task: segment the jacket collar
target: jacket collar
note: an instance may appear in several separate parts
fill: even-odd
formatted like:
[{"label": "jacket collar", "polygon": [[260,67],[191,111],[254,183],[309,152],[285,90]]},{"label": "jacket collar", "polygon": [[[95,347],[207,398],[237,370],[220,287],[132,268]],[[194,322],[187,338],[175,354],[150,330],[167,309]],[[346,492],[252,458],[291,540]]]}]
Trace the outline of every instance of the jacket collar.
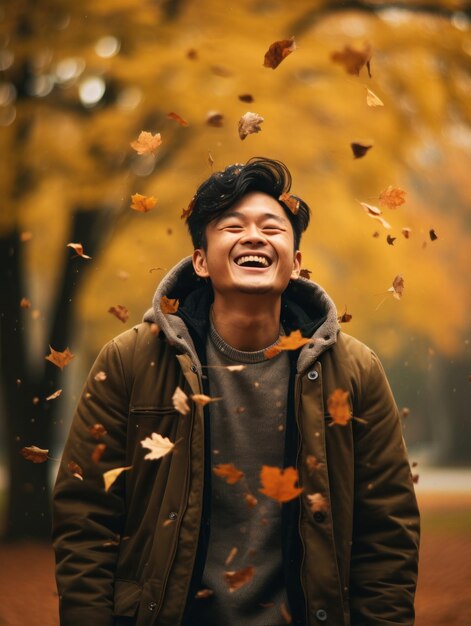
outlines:
[{"label": "jacket collar", "polygon": [[[178,351],[189,354],[199,368],[195,342],[205,343],[209,326],[209,308],[213,299],[213,293],[209,282],[198,277],[193,270],[191,257],[186,257],[181,261],[163,278],[154,295],[152,308],[145,313],[144,321],[157,323],[170,344],[174,345]],[[297,362],[297,372],[303,372],[312,365],[319,355],[335,343],[339,329],[336,307],[322,286],[302,277],[290,282],[282,297],[281,322],[287,334],[294,330],[300,330],[304,337],[313,339],[300,350]],[[161,309],[162,296],[173,299],[178,297],[180,305],[176,315],[164,314]]]}]

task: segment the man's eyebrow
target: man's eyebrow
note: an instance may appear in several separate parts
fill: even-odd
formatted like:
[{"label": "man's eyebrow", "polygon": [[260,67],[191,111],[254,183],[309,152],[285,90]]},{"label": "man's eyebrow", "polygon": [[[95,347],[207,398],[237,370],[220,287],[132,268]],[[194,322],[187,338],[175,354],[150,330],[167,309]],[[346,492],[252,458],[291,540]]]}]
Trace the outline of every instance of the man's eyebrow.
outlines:
[{"label": "man's eyebrow", "polygon": [[[220,217],[217,221],[219,222],[225,219],[235,218],[244,219],[246,216],[241,212],[235,210],[227,212],[220,216]],[[281,216],[274,214],[270,213],[266,213],[262,215],[262,219],[272,219],[279,222],[285,224],[287,220]]]}]

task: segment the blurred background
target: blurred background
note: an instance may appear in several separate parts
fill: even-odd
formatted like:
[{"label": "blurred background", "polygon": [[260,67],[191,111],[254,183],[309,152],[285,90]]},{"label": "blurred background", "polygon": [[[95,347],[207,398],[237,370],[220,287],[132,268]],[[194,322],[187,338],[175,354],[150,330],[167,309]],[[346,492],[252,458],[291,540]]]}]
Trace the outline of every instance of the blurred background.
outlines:
[{"label": "blurred background", "polygon": [[[293,173],[293,191],[312,207],[312,224],[302,240],[303,266],[330,293],[341,315],[345,310],[353,317],[342,329],[370,345],[382,359],[401,412],[423,519],[422,561],[417,603],[418,625],[471,624],[471,603],[465,583],[471,575],[471,436],[470,293],[469,286],[471,173],[471,7],[468,1],[254,0],[105,0],[74,3],[57,0],[8,0],[0,5],[0,338],[1,372],[0,403],[0,557],[4,563],[0,591],[0,625],[58,624],[50,546],[50,491],[74,407],[85,377],[101,345],[140,321],[163,274],[192,250],[181,215],[201,181],[226,165],[260,155],[283,160]],[[276,69],[264,67],[264,55],[273,42],[294,36],[297,47]],[[130,145],[142,131],[161,134],[162,142],[155,155],[139,156]],[[264,117],[260,132],[240,140],[237,121],[249,110]],[[50,451],[50,460],[42,464],[29,463],[18,452],[31,444]],[[76,357],[62,370],[45,359],[50,347],[62,351],[68,347]],[[380,194],[389,187],[404,189],[405,202],[393,209],[380,202]],[[144,214],[130,209],[132,194],[156,197],[156,206]],[[347,60],[371,50],[371,66],[349,74]],[[390,229],[368,215],[359,202],[379,207]],[[405,279],[402,298],[388,291],[399,274]],[[126,307],[130,317],[124,322],[107,312],[118,305]],[[362,158],[354,158],[351,142],[372,146]],[[66,245],[80,242],[88,260]],[[167,116],[172,111],[188,122],[186,127]],[[370,107],[367,89],[383,104]],[[45,400],[59,388],[61,396]]]}]

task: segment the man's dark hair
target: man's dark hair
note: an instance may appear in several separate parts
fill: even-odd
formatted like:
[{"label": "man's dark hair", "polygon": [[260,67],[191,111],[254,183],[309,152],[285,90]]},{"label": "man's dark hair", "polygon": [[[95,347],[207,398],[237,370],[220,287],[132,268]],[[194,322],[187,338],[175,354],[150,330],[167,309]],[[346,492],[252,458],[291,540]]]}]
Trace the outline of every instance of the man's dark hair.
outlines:
[{"label": "man's dark hair", "polygon": [[292,177],[286,165],[280,161],[261,157],[253,157],[244,164],[234,164],[227,167],[222,171],[214,173],[199,186],[194,197],[189,206],[186,221],[195,249],[200,248],[206,249],[207,245],[205,230],[207,225],[218,218],[246,194],[255,191],[266,193],[278,201],[284,210],[293,228],[295,249],[299,248],[301,236],[308,226],[310,217],[310,210],[307,204],[301,199],[292,195],[284,201],[279,199],[282,194],[288,194],[291,187]]}]

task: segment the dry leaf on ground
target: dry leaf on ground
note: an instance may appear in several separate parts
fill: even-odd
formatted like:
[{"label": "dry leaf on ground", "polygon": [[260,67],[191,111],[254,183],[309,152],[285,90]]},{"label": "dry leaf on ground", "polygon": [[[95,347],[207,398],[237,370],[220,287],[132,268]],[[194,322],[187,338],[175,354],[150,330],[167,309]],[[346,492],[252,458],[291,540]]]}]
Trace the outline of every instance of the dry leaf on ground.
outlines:
[{"label": "dry leaf on ground", "polygon": [[175,444],[166,437],[164,437],[159,434],[154,432],[151,436],[146,438],[140,442],[142,447],[146,448],[151,451],[146,455],[145,455],[144,459],[149,460],[157,460],[161,458],[173,450]]},{"label": "dry leaf on ground", "polygon": [[213,467],[213,473],[217,476],[224,479],[227,484],[235,484],[244,477],[244,473],[235,467],[231,462],[230,464],[220,464]]},{"label": "dry leaf on ground", "polygon": [[302,488],[294,486],[298,479],[298,471],[293,467],[282,469],[275,467],[263,465],[260,474],[262,488],[258,490],[268,496],[280,502],[287,502],[297,497],[302,492]]},{"label": "dry leaf on ground", "polygon": [[20,450],[20,454],[27,460],[37,464],[47,462],[48,458],[49,449],[42,449],[38,447],[33,445],[33,446],[24,447]]},{"label": "dry leaf on ground", "polygon": [[172,397],[173,406],[179,413],[183,415],[187,415],[190,411],[190,407],[188,401],[188,397],[182,389],[178,386],[177,386],[174,393]]},{"label": "dry leaf on ground", "polygon": [[139,135],[138,139],[134,141],[130,144],[133,149],[140,155],[145,155],[150,154],[155,155],[158,148],[162,143],[160,132],[154,135],[150,132],[146,131],[142,131]]},{"label": "dry leaf on ground", "polygon": [[49,345],[50,350],[50,354],[45,357],[45,359],[51,362],[55,365],[61,369],[67,366],[70,362],[75,357],[67,347],[63,352],[61,352],[55,350]]},{"label": "dry leaf on ground", "polygon": [[270,46],[264,57],[264,67],[274,69],[290,54],[297,48],[294,36],[290,37],[292,38],[277,41],[270,45]]},{"label": "dry leaf on ground", "polygon": [[257,113],[251,112],[246,112],[240,119],[238,125],[238,129],[239,135],[241,140],[243,140],[250,134],[257,133],[261,131],[260,124],[264,122],[264,118]]},{"label": "dry leaf on ground", "polygon": [[224,575],[225,580],[230,592],[232,593],[249,582],[253,577],[255,570],[254,566],[249,566],[244,568],[237,571],[233,571],[225,572]]}]

